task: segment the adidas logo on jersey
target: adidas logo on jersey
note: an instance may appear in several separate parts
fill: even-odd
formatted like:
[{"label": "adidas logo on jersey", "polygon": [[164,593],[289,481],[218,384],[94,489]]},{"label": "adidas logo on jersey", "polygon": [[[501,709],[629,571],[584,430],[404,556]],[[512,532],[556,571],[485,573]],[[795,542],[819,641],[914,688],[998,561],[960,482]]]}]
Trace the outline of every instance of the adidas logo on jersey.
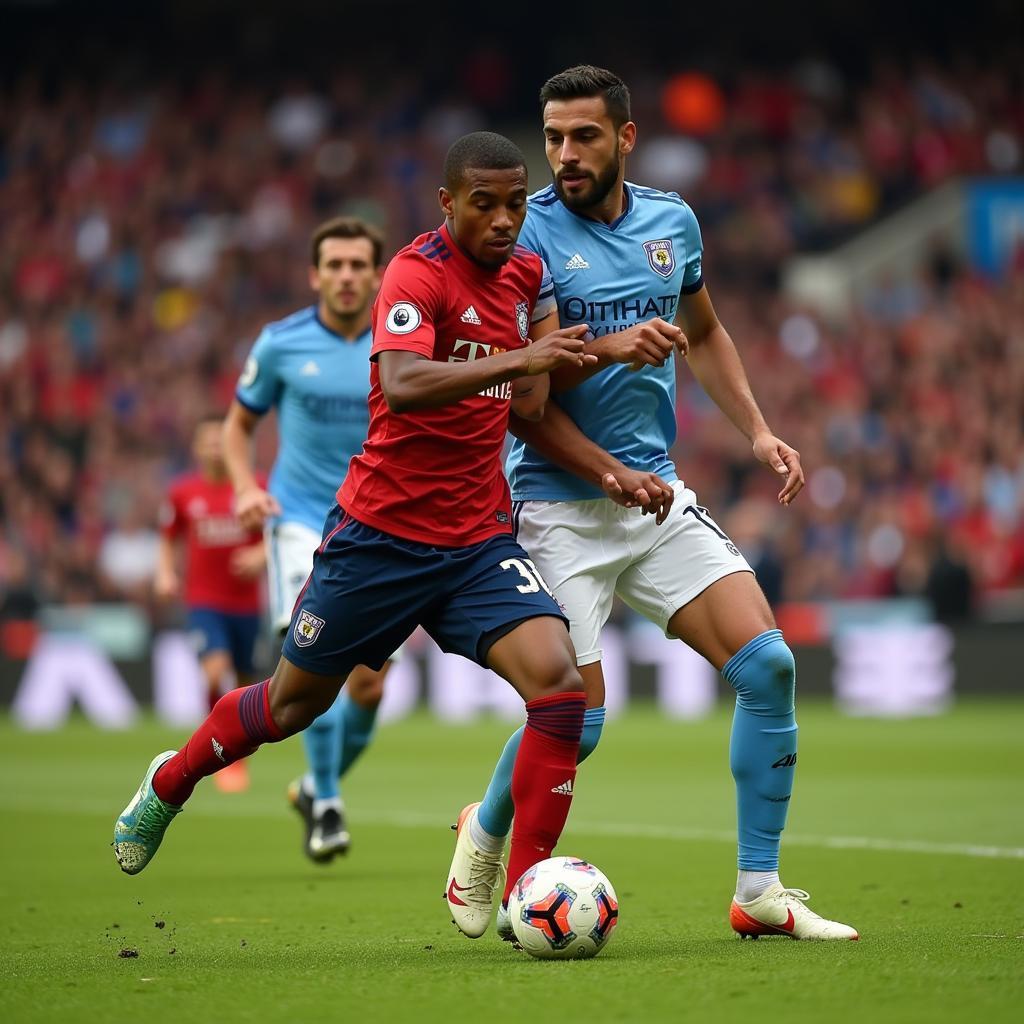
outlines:
[{"label": "adidas logo on jersey", "polygon": [[565,264],[565,270],[575,270],[590,269],[589,263],[584,259],[580,253],[576,252]]},{"label": "adidas logo on jersey", "polygon": [[304,376],[314,376],[320,374],[320,369],[317,363],[311,360],[305,363],[300,370],[300,374]]},{"label": "adidas logo on jersey", "polygon": [[461,316],[460,320],[464,323],[476,326],[480,326],[482,323],[474,307],[470,305]]},{"label": "adidas logo on jersey", "polygon": [[571,779],[549,790],[554,793],[571,797],[573,794],[573,783]]}]

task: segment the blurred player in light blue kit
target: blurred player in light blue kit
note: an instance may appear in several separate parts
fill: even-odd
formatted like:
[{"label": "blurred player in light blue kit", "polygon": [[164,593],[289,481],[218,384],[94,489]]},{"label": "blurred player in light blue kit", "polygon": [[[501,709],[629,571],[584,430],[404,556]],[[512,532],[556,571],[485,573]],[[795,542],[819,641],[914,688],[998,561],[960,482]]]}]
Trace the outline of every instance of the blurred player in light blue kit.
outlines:
[{"label": "blurred player in light blue kit", "polygon": [[[268,558],[268,583],[272,627],[279,638],[287,631],[296,599],[310,573],[324,523],[352,457],[361,451],[368,427],[369,355],[371,346],[370,309],[380,281],[383,241],[377,229],[354,218],[338,218],[320,225],[312,236],[309,280],[319,303],[263,328],[246,362],[224,426],[225,456],[235,490],[237,514],[245,526],[265,528]],[[290,785],[288,797],[305,822],[305,851],[312,860],[322,863],[347,850],[350,841],[338,782],[370,741],[388,665],[378,673],[362,665],[352,672],[336,702],[303,733],[310,773]],[[278,414],[278,454],[265,491],[254,476],[251,439],[260,419],[273,406]]]},{"label": "blurred player in light blue kit", "polygon": [[[541,90],[545,147],[555,182],[532,196],[519,243],[541,256],[551,271],[561,326],[588,324],[594,335],[586,350],[599,358],[587,368],[561,368],[551,375],[552,398],[542,421],[530,425],[513,417],[510,428],[519,438],[508,459],[518,537],[567,615],[588,698],[580,760],[597,746],[605,715],[600,636],[615,596],[706,657],[738,691],[729,756],[737,790],[739,846],[737,883],[729,923],[742,936],[781,934],[800,939],[857,939],[854,928],[821,918],[806,906],[807,892],[783,887],[778,876],[779,851],[797,760],[794,659],[746,560],[678,475],[668,453],[675,439],[676,353],[684,357],[701,386],[750,442],[754,456],[780,476],[779,502],[787,507],[804,484],[799,454],[771,432],[754,399],[734,343],[716,315],[702,276],[702,242],[695,214],[678,195],[625,182],[625,159],[636,143],[628,89],[616,74],[584,65],[555,75]],[[514,813],[508,778],[520,737],[511,737],[480,806],[464,808],[458,844],[472,844],[484,877],[500,873],[500,856]],[[616,467],[620,464],[668,483],[675,499],[667,516],[645,516]],[[506,939],[511,933],[507,910],[501,905],[497,930]]]}]

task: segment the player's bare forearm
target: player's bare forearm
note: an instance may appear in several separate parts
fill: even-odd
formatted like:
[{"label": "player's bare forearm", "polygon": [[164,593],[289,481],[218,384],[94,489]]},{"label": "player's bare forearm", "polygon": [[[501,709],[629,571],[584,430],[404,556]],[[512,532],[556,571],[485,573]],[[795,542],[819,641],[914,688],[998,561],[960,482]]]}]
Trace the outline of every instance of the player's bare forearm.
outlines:
[{"label": "player's bare forearm", "polygon": [[536,421],[527,421],[516,415],[510,416],[509,431],[552,463],[596,486],[600,486],[604,474],[617,472],[623,468],[620,462],[586,436],[566,412],[554,402],[547,402],[542,420]]},{"label": "player's bare forearm", "polygon": [[704,390],[737,428],[752,442],[758,434],[768,432],[768,427],[752,393],[742,362],[731,338],[723,326],[719,324],[697,342],[691,336],[687,363]]},{"label": "player's bare forearm", "polygon": [[529,346],[464,362],[444,362],[428,359],[415,352],[403,350],[384,350],[378,357],[381,387],[390,410],[396,414],[448,405],[497,385],[520,378],[548,373],[566,363],[581,365],[592,360],[585,352],[582,336],[587,328],[579,326],[553,331]]},{"label": "player's bare forearm", "polygon": [[442,362],[425,358],[413,352],[397,350],[381,352],[378,357],[381,387],[390,410],[396,413],[404,413],[452,404],[495,385],[527,376],[529,349],[519,349],[466,362]]},{"label": "player's bare forearm", "polygon": [[769,432],[764,418],[755,400],[739,355],[729,334],[718,319],[706,287],[702,287],[697,293],[680,295],[676,322],[685,332],[688,340],[687,363],[704,390],[740,431],[751,441],[760,433]]},{"label": "player's bare forearm", "polygon": [[252,437],[259,422],[258,417],[235,400],[230,406],[222,428],[223,452],[226,468],[234,490],[236,494],[258,486],[253,463],[252,446]]},{"label": "player's bare forearm", "polygon": [[539,421],[543,417],[550,392],[550,375],[542,374],[519,379],[513,384],[511,410],[514,415],[529,421]]},{"label": "player's bare forearm", "polygon": [[611,357],[605,338],[597,338],[587,343],[586,351],[596,357],[596,362],[580,367],[564,366],[551,374],[551,393],[559,393],[576,387],[597,373],[612,365],[617,361]]}]

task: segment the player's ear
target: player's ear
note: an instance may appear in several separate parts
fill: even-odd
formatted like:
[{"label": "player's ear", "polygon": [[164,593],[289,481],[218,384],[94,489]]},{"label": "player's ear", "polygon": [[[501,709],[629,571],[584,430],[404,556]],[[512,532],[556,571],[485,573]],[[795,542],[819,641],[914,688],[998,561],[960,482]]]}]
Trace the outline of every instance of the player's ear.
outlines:
[{"label": "player's ear", "polygon": [[636,127],[635,123],[631,121],[626,121],[620,128],[618,133],[619,137],[619,149],[620,155],[626,155],[632,152],[636,141]]},{"label": "player's ear", "polygon": [[452,218],[454,214],[454,200],[452,195],[447,188],[443,186],[439,188],[438,197],[441,208],[446,218]]},{"label": "player's ear", "polygon": [[320,288],[319,275],[318,267],[310,265],[308,271],[308,277],[310,288],[314,291],[319,292]]}]

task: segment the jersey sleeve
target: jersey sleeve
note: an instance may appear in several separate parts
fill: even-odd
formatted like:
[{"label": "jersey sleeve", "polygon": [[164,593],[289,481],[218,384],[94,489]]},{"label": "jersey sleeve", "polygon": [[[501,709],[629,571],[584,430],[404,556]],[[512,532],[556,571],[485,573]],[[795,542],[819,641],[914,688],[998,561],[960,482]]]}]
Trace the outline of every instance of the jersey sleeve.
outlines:
[{"label": "jersey sleeve", "polygon": [[682,294],[689,295],[696,293],[703,287],[702,264],[702,241],[700,229],[695,215],[690,207],[686,205],[684,211],[684,238],[686,258],[683,274],[681,290]]},{"label": "jersey sleeve", "polygon": [[533,307],[530,323],[535,324],[557,310],[552,276],[545,261],[541,257],[541,278],[537,297]]},{"label": "jersey sleeve", "polygon": [[159,528],[162,535],[167,538],[172,540],[181,536],[185,527],[185,521],[182,511],[181,491],[179,486],[174,485],[169,490],[160,506],[159,515]]},{"label": "jersey sleeve", "polygon": [[439,264],[413,252],[401,252],[393,259],[385,272],[375,305],[373,340],[370,357],[374,359],[381,351],[394,350],[410,351],[428,358],[433,356],[437,321],[442,307],[443,284]]},{"label": "jersey sleeve", "polygon": [[266,413],[279,399],[281,388],[278,364],[278,347],[274,342],[274,338],[269,329],[264,329],[253,345],[237,383],[235,395],[241,405],[259,415]]}]

